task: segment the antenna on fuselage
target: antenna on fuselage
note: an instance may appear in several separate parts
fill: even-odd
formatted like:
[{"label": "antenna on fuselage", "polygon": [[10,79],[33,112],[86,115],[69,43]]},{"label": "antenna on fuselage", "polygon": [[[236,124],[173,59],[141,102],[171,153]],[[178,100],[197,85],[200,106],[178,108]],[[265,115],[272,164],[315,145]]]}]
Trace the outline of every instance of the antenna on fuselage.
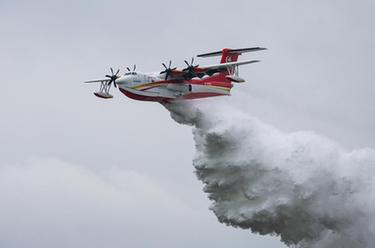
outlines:
[{"label": "antenna on fuselage", "polygon": [[136,68],[136,66],[134,63],[133,70],[132,70],[128,67],[125,68],[130,72],[135,72]]}]

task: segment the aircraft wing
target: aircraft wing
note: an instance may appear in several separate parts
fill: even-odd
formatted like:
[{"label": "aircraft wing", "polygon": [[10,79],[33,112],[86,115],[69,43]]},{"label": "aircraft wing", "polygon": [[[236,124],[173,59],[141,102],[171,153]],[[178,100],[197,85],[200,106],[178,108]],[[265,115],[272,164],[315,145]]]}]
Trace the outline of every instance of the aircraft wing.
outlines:
[{"label": "aircraft wing", "polygon": [[[228,70],[228,68],[234,68],[232,67],[248,64],[260,62],[259,60],[248,60],[246,61],[231,62],[199,67],[195,67],[193,71],[189,72],[188,70],[181,70],[175,69],[170,72],[169,71],[168,79],[177,80],[185,79],[186,80],[190,80],[191,78],[198,77],[204,77],[202,76],[207,75],[211,76],[215,73],[223,71]],[[180,82],[182,81],[177,81]]]},{"label": "aircraft wing", "polygon": [[232,62],[224,63],[213,65],[201,67],[196,68],[200,71],[205,71],[216,70],[220,71],[224,69],[231,68],[235,66],[237,66],[254,63],[260,62],[260,60],[246,60],[248,61],[244,61]]},{"label": "aircraft wing", "polygon": [[84,81],[84,83],[96,83],[107,82],[111,80],[107,78],[106,79],[102,79],[92,80]]}]

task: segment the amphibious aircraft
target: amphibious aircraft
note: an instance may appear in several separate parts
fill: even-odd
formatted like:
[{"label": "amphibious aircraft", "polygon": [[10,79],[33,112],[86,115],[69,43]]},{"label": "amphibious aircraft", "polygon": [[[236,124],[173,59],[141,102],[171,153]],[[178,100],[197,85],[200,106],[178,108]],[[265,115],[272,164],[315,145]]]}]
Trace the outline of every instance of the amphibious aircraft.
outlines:
[{"label": "amphibious aircraft", "polygon": [[144,101],[152,101],[164,103],[182,100],[196,99],[217,96],[229,95],[234,83],[241,83],[246,81],[239,76],[239,71],[238,67],[242,65],[255,63],[261,61],[255,60],[237,61],[239,55],[249,52],[265,50],[267,48],[257,47],[250,48],[234,49],[225,48],[220,51],[200,54],[196,57],[204,57],[222,56],[219,64],[204,66],[195,65],[193,57],[190,62],[185,60],[186,68],[180,69],[171,66],[173,62],[169,61],[168,66],[164,63],[161,64],[164,68],[161,72],[153,73],[144,73],[136,72],[136,65],[132,70],[127,66],[127,72],[123,75],[119,75],[120,70],[115,71],[110,67],[111,75],[107,75],[102,79],[85,81],[85,83],[100,83],[100,87],[99,91],[94,93],[94,95],[101,98],[108,99],[113,97],[109,92],[112,85],[120,90],[125,95],[132,99]]}]

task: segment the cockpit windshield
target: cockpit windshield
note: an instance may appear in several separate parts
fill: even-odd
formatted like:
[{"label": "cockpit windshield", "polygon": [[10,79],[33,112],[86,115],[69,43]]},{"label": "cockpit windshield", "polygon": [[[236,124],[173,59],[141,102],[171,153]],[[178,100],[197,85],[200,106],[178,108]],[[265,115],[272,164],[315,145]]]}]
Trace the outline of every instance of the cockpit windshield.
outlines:
[{"label": "cockpit windshield", "polygon": [[135,72],[129,72],[125,73],[125,75],[137,75],[137,73]]}]

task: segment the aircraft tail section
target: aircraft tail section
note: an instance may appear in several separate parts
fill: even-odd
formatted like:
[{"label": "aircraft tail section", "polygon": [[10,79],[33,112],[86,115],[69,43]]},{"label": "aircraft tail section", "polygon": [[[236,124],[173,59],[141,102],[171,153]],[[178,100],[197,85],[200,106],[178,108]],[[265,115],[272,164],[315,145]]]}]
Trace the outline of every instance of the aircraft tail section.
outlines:
[{"label": "aircraft tail section", "polygon": [[254,48],[249,48],[233,49],[225,48],[220,51],[213,52],[209,53],[201,54],[197,55],[197,57],[206,57],[221,56],[221,60],[220,63],[236,62],[238,59],[239,55],[240,55],[243,53],[258,51],[264,50],[267,48],[257,47],[252,47]]}]

